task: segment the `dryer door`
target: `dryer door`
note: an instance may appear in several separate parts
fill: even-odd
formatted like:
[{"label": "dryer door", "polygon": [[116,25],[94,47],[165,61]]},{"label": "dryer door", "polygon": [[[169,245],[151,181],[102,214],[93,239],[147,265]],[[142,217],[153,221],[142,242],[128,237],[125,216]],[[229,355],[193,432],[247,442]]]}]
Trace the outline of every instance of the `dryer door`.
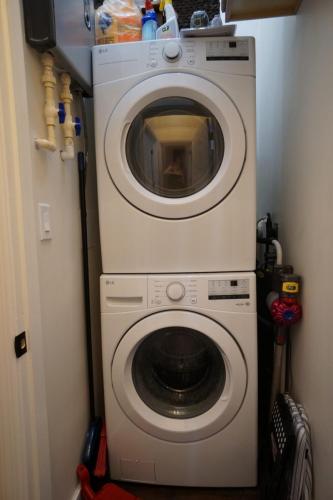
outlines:
[{"label": "dryer door", "polygon": [[126,200],[140,210],[157,217],[171,219],[189,218],[204,213],[222,201],[234,187],[242,171],[246,150],[246,138],[242,120],[238,111],[231,99],[219,88],[205,79],[193,75],[169,73],[150,78],[131,89],[120,101],[115,108],[108,122],[105,138],[105,155],[107,167],[112,180],[119,191]]},{"label": "dryer door", "polygon": [[133,423],[146,432],[160,439],[176,442],[187,442],[200,440],[212,435],[224,428],[235,417],[241,406],[245,395],[247,383],[247,369],[241,350],[231,334],[218,323],[198,313],[177,310],[160,312],[144,318],[127,331],[117,347],[112,363],[112,383],[116,397],[123,411]]}]

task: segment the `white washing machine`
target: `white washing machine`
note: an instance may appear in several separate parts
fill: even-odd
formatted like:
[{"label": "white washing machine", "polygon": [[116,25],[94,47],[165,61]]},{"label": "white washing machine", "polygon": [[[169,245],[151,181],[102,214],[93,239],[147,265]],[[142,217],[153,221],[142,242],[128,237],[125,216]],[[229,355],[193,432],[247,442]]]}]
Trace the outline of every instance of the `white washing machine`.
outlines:
[{"label": "white washing machine", "polygon": [[255,56],[254,39],[238,37],[165,40],[97,46],[93,50],[94,97],[100,227],[103,268],[103,273],[148,273],[250,271],[255,269],[255,70]]},{"label": "white washing machine", "polygon": [[257,479],[257,347],[255,274],[251,273],[228,274],[158,275],[102,275],[101,280],[103,362],[106,418],[111,475],[112,479],[172,485],[216,487],[236,487],[255,486]]}]

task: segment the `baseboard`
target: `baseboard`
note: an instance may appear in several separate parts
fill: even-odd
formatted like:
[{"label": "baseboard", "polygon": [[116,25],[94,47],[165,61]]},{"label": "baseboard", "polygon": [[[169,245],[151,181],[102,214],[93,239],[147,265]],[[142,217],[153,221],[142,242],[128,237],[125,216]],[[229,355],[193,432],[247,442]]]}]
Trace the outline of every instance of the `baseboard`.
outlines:
[{"label": "baseboard", "polygon": [[71,500],[80,500],[81,498],[80,492],[81,490],[80,486],[78,485],[76,489],[75,490],[74,494],[72,495]]}]

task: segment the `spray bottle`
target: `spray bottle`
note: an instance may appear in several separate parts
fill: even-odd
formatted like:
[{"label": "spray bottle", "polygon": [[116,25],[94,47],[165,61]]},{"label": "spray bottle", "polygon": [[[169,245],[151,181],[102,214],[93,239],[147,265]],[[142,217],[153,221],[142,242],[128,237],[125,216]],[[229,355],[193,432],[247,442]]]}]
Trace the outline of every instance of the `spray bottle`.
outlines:
[{"label": "spray bottle", "polygon": [[142,18],[142,40],[151,40],[156,38],[157,22],[157,16],[154,10],[151,0],[145,0],[145,14]]},{"label": "spray bottle", "polygon": [[172,0],[162,0],[160,4],[160,8],[164,7],[164,11],[166,22],[162,26],[157,29],[156,34],[156,39],[179,38],[180,34],[179,33],[179,29],[178,25],[177,16],[172,4]]}]

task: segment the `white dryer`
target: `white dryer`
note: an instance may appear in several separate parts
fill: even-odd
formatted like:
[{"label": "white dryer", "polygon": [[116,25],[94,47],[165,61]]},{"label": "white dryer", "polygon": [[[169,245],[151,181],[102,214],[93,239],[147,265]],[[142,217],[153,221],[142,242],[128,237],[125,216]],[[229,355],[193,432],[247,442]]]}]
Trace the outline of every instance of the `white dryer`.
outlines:
[{"label": "white dryer", "polygon": [[102,339],[106,420],[111,474],[112,479],[170,485],[220,487],[256,486],[257,477],[257,347],[255,274],[251,273],[236,274],[123,276],[115,275],[102,275],[101,280]]},{"label": "white dryer", "polygon": [[233,38],[180,39],[97,46],[93,49],[96,142],[99,207],[103,273],[140,273],[250,271],[255,269],[255,165],[255,59],[254,38]]}]

